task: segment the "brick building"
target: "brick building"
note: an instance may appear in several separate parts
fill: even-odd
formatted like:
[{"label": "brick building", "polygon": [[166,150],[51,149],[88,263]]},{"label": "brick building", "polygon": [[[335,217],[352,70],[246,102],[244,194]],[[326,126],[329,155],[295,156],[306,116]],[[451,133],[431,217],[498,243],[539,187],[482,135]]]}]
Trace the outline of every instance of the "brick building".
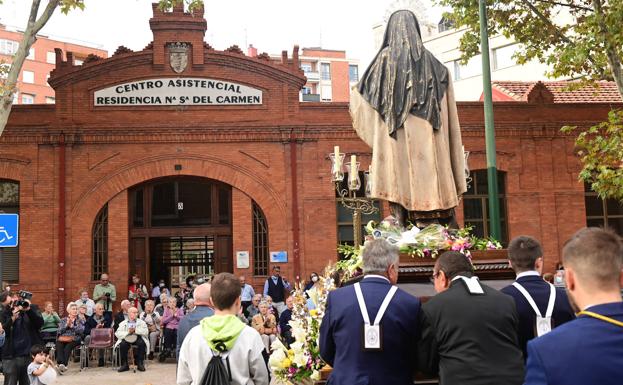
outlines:
[{"label": "brick building", "polygon": [[[207,26],[200,10],[191,16],[179,8],[164,13],[155,8],[150,24],[155,39],[137,53],[121,47],[109,59],[91,57],[78,66],[72,53],[56,49],[56,67],[49,80],[56,93],[56,105],[15,106],[0,142],[0,210],[20,213],[20,246],[5,263],[4,277],[16,287],[32,290],[38,302],[51,298],[60,302],[75,298],[80,287],[93,287],[100,272],[108,271],[120,294],[126,292],[129,273],[136,272],[150,282],[162,277],[173,282],[192,272],[201,273],[228,271],[244,275],[258,290],[269,272],[271,253],[288,261],[282,263],[282,274],[290,279],[317,271],[336,258],[337,228],[347,227],[339,218],[328,155],[336,144],[347,154],[356,154],[367,169],[371,151],[353,131],[347,103],[300,103],[299,92],[306,82],[296,48],[275,64],[268,55],[246,57],[237,46],[218,52],[203,41]],[[542,86],[532,87],[525,100],[498,102],[495,107],[498,161],[501,170],[507,235],[530,234],[544,241],[546,268],[551,270],[558,261],[561,245],[575,230],[586,224],[584,188],[576,179],[579,166],[573,154],[573,140],[558,131],[562,124],[590,125],[606,116],[613,103],[555,103],[550,90]],[[464,144],[471,153],[469,164],[474,176],[473,186],[458,213],[459,220],[478,225],[486,233],[484,192],[485,152],[482,103],[476,101],[458,104]]]},{"label": "brick building", "polygon": [[[73,52],[75,63],[80,64],[91,54],[106,58],[107,51],[94,47],[57,40],[39,34],[36,41],[32,46],[23,66],[18,78],[17,91],[14,95],[14,104],[30,104],[55,103],[54,91],[47,82],[49,74],[54,68],[56,61],[55,48]],[[11,30],[0,23],[0,61],[11,64],[11,58],[16,52],[24,34],[18,30]]]},{"label": "brick building", "polygon": [[[312,47],[308,48],[302,48],[299,56],[300,68],[302,69],[307,80],[300,93],[300,100],[308,102],[348,102],[350,97],[350,88],[358,82],[359,78],[359,61],[347,57],[345,50],[335,50],[325,49],[318,47]],[[248,51],[249,56],[257,56],[257,50],[251,45]],[[282,59],[278,56],[272,55],[271,59],[278,62]]]}]

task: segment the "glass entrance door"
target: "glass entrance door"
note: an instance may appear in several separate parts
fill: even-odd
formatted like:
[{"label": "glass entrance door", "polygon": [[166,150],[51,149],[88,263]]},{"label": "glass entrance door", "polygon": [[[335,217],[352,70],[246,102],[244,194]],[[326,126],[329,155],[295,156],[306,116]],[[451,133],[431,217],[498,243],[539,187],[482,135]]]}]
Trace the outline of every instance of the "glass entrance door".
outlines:
[{"label": "glass entrance door", "polygon": [[173,286],[177,286],[178,283],[185,280],[190,274],[198,276],[211,275],[215,273],[215,265],[214,260],[215,244],[213,235],[203,237],[164,237],[150,238],[150,255],[152,269],[151,276],[160,279],[164,279]]}]

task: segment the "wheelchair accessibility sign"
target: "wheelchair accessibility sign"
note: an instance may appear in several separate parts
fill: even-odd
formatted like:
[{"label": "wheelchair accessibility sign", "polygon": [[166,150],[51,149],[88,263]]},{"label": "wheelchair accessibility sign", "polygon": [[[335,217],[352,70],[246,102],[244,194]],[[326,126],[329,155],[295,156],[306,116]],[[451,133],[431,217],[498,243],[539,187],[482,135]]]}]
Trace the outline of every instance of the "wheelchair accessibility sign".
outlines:
[{"label": "wheelchair accessibility sign", "polygon": [[0,214],[0,247],[18,247],[19,222],[19,214]]}]

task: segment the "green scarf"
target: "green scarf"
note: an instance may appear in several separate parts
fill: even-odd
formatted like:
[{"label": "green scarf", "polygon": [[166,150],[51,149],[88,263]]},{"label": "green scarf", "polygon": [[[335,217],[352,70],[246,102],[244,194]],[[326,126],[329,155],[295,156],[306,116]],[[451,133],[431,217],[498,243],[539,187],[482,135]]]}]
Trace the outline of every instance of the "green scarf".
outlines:
[{"label": "green scarf", "polygon": [[203,336],[212,350],[217,351],[227,351],[231,350],[238,337],[246,325],[234,315],[215,315],[201,319],[200,323]]}]

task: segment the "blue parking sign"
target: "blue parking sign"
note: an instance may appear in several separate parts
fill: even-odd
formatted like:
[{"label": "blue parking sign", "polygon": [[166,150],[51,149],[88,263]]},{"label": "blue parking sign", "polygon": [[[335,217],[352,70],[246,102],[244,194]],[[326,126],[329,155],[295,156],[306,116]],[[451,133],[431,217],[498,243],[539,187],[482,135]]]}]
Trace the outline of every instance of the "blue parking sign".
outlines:
[{"label": "blue parking sign", "polygon": [[0,247],[18,247],[19,223],[19,214],[0,214]]}]

